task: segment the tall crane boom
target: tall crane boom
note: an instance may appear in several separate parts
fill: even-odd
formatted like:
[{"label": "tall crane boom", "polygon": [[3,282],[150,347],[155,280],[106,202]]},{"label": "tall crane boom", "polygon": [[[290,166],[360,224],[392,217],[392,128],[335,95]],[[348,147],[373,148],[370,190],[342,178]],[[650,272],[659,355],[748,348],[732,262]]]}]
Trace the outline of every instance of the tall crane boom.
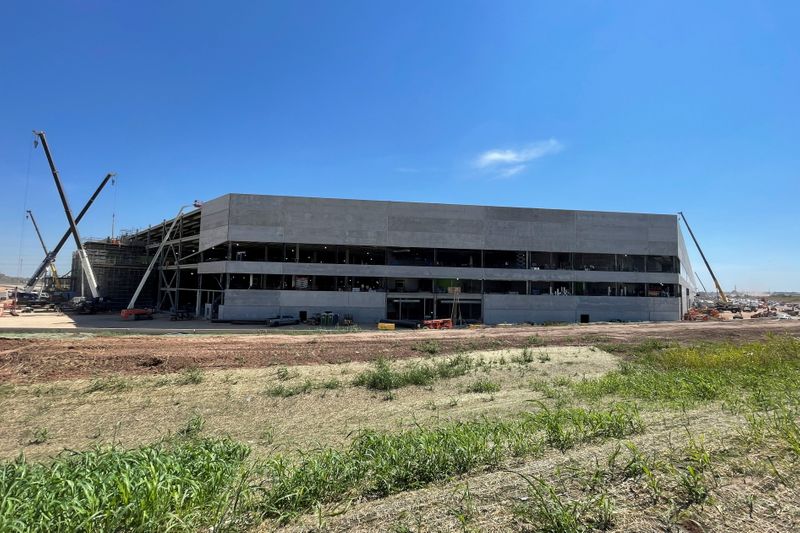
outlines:
[{"label": "tall crane boom", "polygon": [[99,299],[99,291],[97,282],[86,252],[84,248],[71,210],[56,167],[47,143],[44,131],[34,131],[34,134],[38,137],[41,142],[51,170],[62,204],[66,216],[74,239],[85,277],[86,276],[93,299]]},{"label": "tall crane boom", "polygon": [[[31,210],[27,210],[28,217],[31,221],[46,257],[50,257],[50,253],[48,251],[38,226]],[[50,260],[49,263],[49,267],[53,280],[53,284],[56,289],[61,290],[61,281],[56,268],[54,261]]]},{"label": "tall crane boom", "polygon": [[728,299],[721,287],[721,286],[702,250],[683,212],[679,212],[704,262],[708,270],[723,303],[728,303]]},{"label": "tall crane boom", "polygon": [[[31,290],[38,281],[50,263],[54,262],[57,255],[66,243],[72,233],[71,228],[67,230],[54,248],[50,252],[39,265],[26,284],[26,290]],[[79,213],[75,219],[76,225],[80,222],[95,200],[108,182],[115,174],[109,172],[105,177],[101,183]]]}]

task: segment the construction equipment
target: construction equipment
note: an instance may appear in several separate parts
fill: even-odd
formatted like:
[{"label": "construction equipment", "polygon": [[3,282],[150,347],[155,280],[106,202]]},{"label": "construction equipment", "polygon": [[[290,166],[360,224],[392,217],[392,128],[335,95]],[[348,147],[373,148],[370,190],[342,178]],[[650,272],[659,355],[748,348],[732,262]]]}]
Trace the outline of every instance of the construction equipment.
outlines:
[{"label": "construction equipment", "polygon": [[[45,257],[29,279],[26,284],[24,290],[31,291],[50,264],[54,263],[57,255],[69,238],[72,232],[69,227],[57,244]],[[109,181],[116,174],[108,173],[94,192],[75,219],[76,225],[80,222],[97,197]]]},{"label": "construction equipment", "polygon": [[99,289],[87,254],[84,248],[77,228],[77,224],[73,216],[55,164],[48,146],[44,131],[33,131],[41,143],[48,161],[62,204],[77,250],[78,255],[92,295],[93,300],[99,300]]},{"label": "construction equipment", "polygon": [[123,319],[133,318],[134,320],[142,318],[152,318],[152,310],[146,309],[139,309],[135,308],[135,304],[138,297],[163,250],[183,212],[188,206],[182,206],[169,228],[166,232],[160,244],[146,270],[126,309],[121,311],[121,315]]},{"label": "construction equipment", "polygon": [[[46,257],[50,258],[50,252],[48,252],[47,248],[35,219],[31,210],[27,210],[27,216],[31,221]],[[61,280],[56,269],[55,262],[51,260],[48,265],[51,275],[54,288],[59,291],[63,290],[61,283]]]},{"label": "construction equipment", "polygon": [[679,213],[683,220],[708,270],[719,294],[721,301],[726,304],[730,302],[722,289],[722,288],[699,244],[683,212],[679,212]]},{"label": "construction equipment", "polygon": [[702,288],[703,288],[703,292],[706,293],[708,292],[706,288],[698,274],[695,272],[696,277]]}]

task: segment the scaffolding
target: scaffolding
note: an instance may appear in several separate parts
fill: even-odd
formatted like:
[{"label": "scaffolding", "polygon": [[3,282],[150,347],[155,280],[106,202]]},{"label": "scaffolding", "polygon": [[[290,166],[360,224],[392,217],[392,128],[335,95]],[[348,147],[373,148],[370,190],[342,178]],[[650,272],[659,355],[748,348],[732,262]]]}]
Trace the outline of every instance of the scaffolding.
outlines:
[{"label": "scaffolding", "polygon": [[[123,308],[127,303],[145,272],[147,267],[148,257],[145,246],[124,243],[109,239],[104,241],[89,241],[83,244],[95,274],[100,293],[110,304],[114,308]],[[73,254],[72,263],[72,289],[75,295],[89,297],[91,293],[85,285],[81,262],[77,254]],[[156,286],[153,280],[149,280],[142,293],[142,302],[152,306],[155,300]]]}]

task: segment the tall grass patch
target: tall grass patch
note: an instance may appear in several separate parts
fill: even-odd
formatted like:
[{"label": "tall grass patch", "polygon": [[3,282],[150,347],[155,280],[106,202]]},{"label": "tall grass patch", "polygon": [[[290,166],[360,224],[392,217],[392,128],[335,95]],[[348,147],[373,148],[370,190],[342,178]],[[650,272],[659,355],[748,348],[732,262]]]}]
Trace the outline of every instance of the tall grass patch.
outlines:
[{"label": "tall grass patch", "polygon": [[718,400],[739,401],[743,394],[754,401],[774,403],[774,395],[783,396],[800,386],[800,340],[792,337],[780,337],[772,336],[765,341],[738,345],[727,343],[712,344],[707,343],[686,347],[653,343],[635,350],[636,356],[630,361],[622,363],[619,369],[597,378],[579,381],[573,385],[577,393],[584,398],[593,399],[608,395],[676,403],[699,402]]},{"label": "tall grass patch", "polygon": [[502,460],[514,456],[538,455],[556,442],[559,450],[596,439],[617,438],[643,431],[644,426],[635,407],[619,405],[608,410],[590,411],[581,409],[547,410],[531,413],[514,420],[483,419],[446,425],[434,428],[419,427],[398,433],[362,431],[344,451],[331,448],[312,452],[293,458],[282,455],[275,455],[265,463],[266,481],[262,490],[260,509],[264,517],[286,521],[321,504],[333,502],[349,497],[377,497],[422,487],[430,483],[479,469],[496,467]]},{"label": "tall grass patch", "polygon": [[227,439],[177,439],[126,451],[113,447],[60,455],[50,464],[30,463],[23,457],[0,465],[0,531],[146,531],[195,530],[215,523],[227,509],[243,463],[250,451],[246,446]]},{"label": "tall grass patch", "polygon": [[354,379],[354,385],[361,386],[375,390],[386,391],[413,385],[420,386],[428,386],[439,380],[452,378],[464,375],[472,369],[474,363],[471,358],[462,354],[435,361],[415,362],[398,367],[384,357],[378,358],[370,369],[363,371]]}]

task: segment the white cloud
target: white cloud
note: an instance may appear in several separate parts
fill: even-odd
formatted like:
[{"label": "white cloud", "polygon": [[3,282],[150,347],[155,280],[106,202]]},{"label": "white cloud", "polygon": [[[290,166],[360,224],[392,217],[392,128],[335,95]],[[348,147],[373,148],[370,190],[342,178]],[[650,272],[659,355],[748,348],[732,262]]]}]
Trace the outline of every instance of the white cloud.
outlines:
[{"label": "white cloud", "polygon": [[558,153],[563,149],[563,145],[557,140],[552,138],[542,141],[538,141],[520,149],[493,149],[480,154],[473,164],[478,168],[495,170],[499,171],[499,177],[507,178],[524,171],[527,167],[527,163],[548,155]]},{"label": "white cloud", "polygon": [[521,172],[527,168],[527,165],[517,165],[515,166],[508,167],[499,170],[499,177],[507,178],[515,175]]}]

